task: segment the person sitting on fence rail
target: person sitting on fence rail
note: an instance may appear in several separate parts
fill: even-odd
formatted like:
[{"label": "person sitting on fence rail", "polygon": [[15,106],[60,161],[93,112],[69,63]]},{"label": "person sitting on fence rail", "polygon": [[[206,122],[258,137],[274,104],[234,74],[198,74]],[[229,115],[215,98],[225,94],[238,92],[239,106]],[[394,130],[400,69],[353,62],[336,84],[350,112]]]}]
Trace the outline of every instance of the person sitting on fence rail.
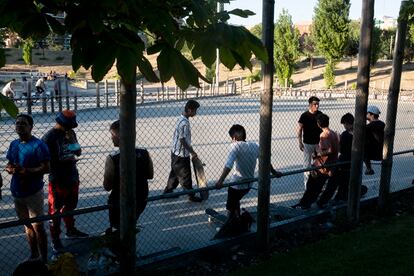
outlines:
[{"label": "person sitting on fence rail", "polygon": [[[350,171],[351,165],[350,164],[344,164],[332,169],[332,177],[328,179],[328,181],[325,189],[318,199],[317,204],[319,208],[325,208],[327,204],[337,190],[334,200],[337,201],[348,201],[348,187],[350,176]],[[338,162],[351,162],[351,158],[353,131],[354,116],[351,113],[347,113],[341,117],[341,124],[343,124],[345,131],[340,135],[339,154]],[[365,185],[361,185],[361,196],[365,195],[369,189]]]},{"label": "person sitting on fence rail", "polygon": [[[197,109],[201,106],[196,100],[188,100],[184,108],[184,111],[177,121],[175,127],[173,138],[171,153],[171,169],[167,183],[167,184],[164,190],[164,194],[172,193],[179,183],[187,190],[192,190],[191,164],[190,155],[194,158],[198,158],[196,153],[191,145],[191,131],[189,118],[197,115]],[[201,202],[203,199],[190,192],[188,199],[193,202]]]},{"label": "person sitting on fence rail", "polygon": [[[72,130],[78,126],[76,120],[76,113],[70,110],[64,110],[56,116],[56,125],[44,135],[42,139],[48,146],[51,156],[51,168],[49,176],[49,189],[48,202],[50,215],[72,211],[76,208],[78,202],[79,188],[79,174],[76,166],[77,156],[81,156],[81,148],[77,140],[76,133]],[[56,253],[60,253],[64,249],[60,239],[61,228],[60,228],[61,218],[55,218],[50,221],[50,231],[52,239],[52,245],[53,249]],[[75,227],[75,221],[73,216],[67,216],[63,218],[66,226],[66,236],[69,238],[83,238],[88,237],[88,234],[82,232]]]},{"label": "person sitting on fence rail", "polygon": [[[111,191],[108,199],[110,228],[105,232],[109,234],[120,229],[120,152],[117,151],[107,156],[105,164],[103,186],[106,191]],[[148,194],[148,179],[152,179],[154,173],[152,160],[147,150],[142,148],[136,148],[135,152],[136,160],[136,220],[137,220],[146,207]],[[114,147],[119,147],[120,139],[120,121],[118,120],[111,124],[110,131]]]},{"label": "person sitting on fence rail", "polygon": [[[329,117],[324,114],[319,114],[316,119],[318,126],[322,129],[319,144],[313,155],[314,162],[313,163],[314,166],[321,166],[336,163],[338,158],[339,139],[337,134],[329,128]],[[327,179],[332,177],[332,168],[322,168],[317,170],[312,171],[306,185],[306,189],[304,194],[298,204],[291,206],[294,208],[309,209],[311,206],[317,199]]]},{"label": "person sitting on fence rail", "polygon": [[[259,144],[252,142],[246,142],[246,131],[243,126],[236,124],[230,128],[229,132],[232,142],[230,150],[228,154],[227,160],[222,173],[215,185],[218,188],[222,188],[225,179],[231,171],[234,165],[235,169],[230,181],[233,182],[240,181],[246,179],[253,178],[257,160],[259,156]],[[240,201],[250,190],[252,184],[243,184],[235,186],[228,187],[228,191],[226,207],[229,219],[239,219],[241,214],[240,205]],[[279,176],[282,174],[276,171],[272,166],[270,171],[274,175]]]},{"label": "person sitting on fence rail", "polygon": [[[49,164],[50,156],[48,148],[46,144],[31,134],[33,127],[33,118],[25,114],[19,114],[16,120],[16,132],[20,138],[11,142],[6,158],[9,159],[5,170],[12,175],[11,186],[11,192],[14,200],[17,217],[21,220],[44,215],[43,206],[44,208],[43,175],[49,172]],[[42,221],[30,224],[26,224],[25,229],[31,252],[30,260],[37,259],[40,257],[43,262],[47,263],[47,236]]]},{"label": "person sitting on fence rail", "polygon": [[12,98],[16,95],[15,87],[16,83],[16,79],[13,78],[13,79],[4,86],[2,90],[2,94],[7,97]]},{"label": "person sitting on fence rail", "polygon": [[[322,130],[317,126],[316,117],[323,113],[319,109],[320,98],[313,96],[308,99],[309,106],[307,111],[301,114],[298,123],[297,135],[299,142],[299,148],[303,153],[303,167],[306,168],[310,167],[312,160],[312,155],[317,146],[319,142],[319,137]],[[306,189],[306,184],[309,177],[309,172],[304,172],[304,183]]]},{"label": "person sitting on fence rail", "polygon": [[380,109],[376,106],[368,106],[367,110],[367,114],[366,116],[368,123],[366,127],[366,131],[365,150],[364,160],[366,167],[365,175],[372,175],[376,172],[372,169],[371,160],[381,161],[382,157],[384,138],[384,133],[385,123],[379,119]]},{"label": "person sitting on fence rail", "polygon": [[38,95],[42,95],[46,90],[46,86],[45,81],[48,79],[45,77],[40,77],[37,81],[35,85],[37,93],[36,91],[37,96]]}]

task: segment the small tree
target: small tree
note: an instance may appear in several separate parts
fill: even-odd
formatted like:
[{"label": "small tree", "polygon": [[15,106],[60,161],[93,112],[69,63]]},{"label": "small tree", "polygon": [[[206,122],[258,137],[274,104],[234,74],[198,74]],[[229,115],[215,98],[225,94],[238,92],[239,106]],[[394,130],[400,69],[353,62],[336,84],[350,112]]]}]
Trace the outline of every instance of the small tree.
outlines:
[{"label": "small tree", "polygon": [[250,28],[249,31],[258,38],[261,39],[262,35],[262,24],[260,23],[261,24],[257,24]]},{"label": "small tree", "polygon": [[309,34],[304,36],[303,44],[302,47],[302,51],[304,55],[308,58],[309,62],[309,66],[312,71],[314,63],[314,58],[317,52],[316,46],[315,43],[315,39],[312,33]]},{"label": "small tree", "polygon": [[336,63],[344,56],[346,46],[348,41],[349,33],[349,13],[350,5],[349,0],[319,0],[317,5],[315,8],[315,15],[313,21],[313,32],[315,36],[315,40],[318,50],[325,58],[327,62],[324,75],[326,86],[329,88],[335,86],[335,78],[334,71]]},{"label": "small tree", "polygon": [[274,60],[276,67],[276,74],[280,84],[289,83],[287,84],[292,84],[291,77],[293,73],[295,64],[300,55],[299,44],[299,31],[293,27],[292,19],[287,10],[283,10],[279,17],[275,25],[275,29],[274,34],[275,34],[274,45]]},{"label": "small tree", "polygon": [[31,65],[32,63],[32,50],[34,46],[34,42],[32,38],[28,38],[24,40],[22,50],[22,58],[26,65]]},{"label": "small tree", "polygon": [[345,55],[349,57],[350,57],[351,61],[350,62],[350,69],[352,69],[352,64],[353,58],[357,56],[359,47],[360,31],[360,21],[358,20],[354,20],[350,22],[349,31],[349,37],[346,46],[345,51]]}]

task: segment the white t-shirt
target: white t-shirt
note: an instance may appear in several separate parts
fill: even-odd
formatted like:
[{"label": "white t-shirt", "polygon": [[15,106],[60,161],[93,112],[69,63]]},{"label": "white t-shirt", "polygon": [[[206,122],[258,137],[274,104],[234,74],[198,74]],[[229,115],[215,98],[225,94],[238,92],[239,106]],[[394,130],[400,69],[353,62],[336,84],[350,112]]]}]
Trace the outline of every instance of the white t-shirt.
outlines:
[{"label": "white t-shirt", "polygon": [[182,115],[178,118],[178,119],[175,126],[175,130],[173,135],[172,148],[171,150],[173,154],[174,154],[181,157],[188,157],[190,156],[190,152],[184,148],[185,147],[181,144],[180,139],[184,138],[188,145],[191,145],[191,135],[190,124],[189,119]]},{"label": "white t-shirt", "polygon": [[[232,182],[238,181],[249,178],[253,178],[255,170],[257,160],[259,156],[259,146],[257,143],[251,142],[238,141],[231,144],[231,148],[226,161],[225,167],[232,169],[235,163],[235,168],[231,177],[230,180]],[[231,188],[238,189],[245,189],[250,188],[251,184],[243,184],[245,185],[233,186]]]},{"label": "white t-shirt", "polygon": [[43,78],[39,78],[36,83],[35,86],[38,87],[45,88],[45,84]]},{"label": "white t-shirt", "polygon": [[9,82],[3,87],[2,92],[2,94],[6,96],[8,92],[11,92],[13,95],[14,97],[15,92],[13,86],[15,85],[11,82]]}]

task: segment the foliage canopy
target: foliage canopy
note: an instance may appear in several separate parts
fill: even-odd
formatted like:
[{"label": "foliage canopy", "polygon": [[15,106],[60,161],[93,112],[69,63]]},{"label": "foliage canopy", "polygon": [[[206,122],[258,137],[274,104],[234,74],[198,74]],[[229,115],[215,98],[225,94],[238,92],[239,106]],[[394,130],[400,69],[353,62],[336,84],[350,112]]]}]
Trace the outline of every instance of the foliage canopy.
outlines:
[{"label": "foliage canopy", "polygon": [[[72,64],[74,72],[82,66],[87,69],[91,68],[92,77],[96,81],[101,80],[116,61],[118,72],[125,82],[132,82],[136,66],[149,82],[168,81],[172,76],[180,88],[185,89],[190,85],[199,86],[199,79],[203,75],[179,52],[185,43],[191,48],[193,59],[200,58],[207,67],[211,66],[215,60],[216,48],[220,48],[220,59],[227,68],[232,69],[237,63],[243,68],[252,68],[251,59],[253,54],[261,60],[266,61],[267,55],[261,41],[243,27],[229,25],[225,22],[231,14],[246,17],[253,14],[252,11],[236,9],[229,11],[217,12],[214,8],[217,1],[195,0],[167,1],[149,0],[127,0],[123,1],[101,0],[40,0],[36,1],[20,0],[2,1],[0,5],[0,27],[8,27],[24,38],[42,39],[51,33],[60,34],[71,34]],[[155,39],[154,44],[147,50],[139,34],[140,32],[150,32]],[[143,53],[159,54],[157,61],[158,76]],[[62,22],[51,15],[61,14],[66,13]],[[218,2],[230,2],[224,0]]]}]

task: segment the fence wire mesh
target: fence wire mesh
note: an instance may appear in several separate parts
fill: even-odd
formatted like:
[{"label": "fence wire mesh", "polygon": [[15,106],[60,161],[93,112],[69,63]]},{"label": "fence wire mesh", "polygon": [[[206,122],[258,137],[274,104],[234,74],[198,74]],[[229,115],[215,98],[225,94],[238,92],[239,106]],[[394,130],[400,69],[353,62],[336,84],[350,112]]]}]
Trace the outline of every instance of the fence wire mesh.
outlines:
[{"label": "fence wire mesh", "polygon": [[[190,119],[193,147],[204,164],[209,187],[214,185],[223,170],[231,142],[228,131],[233,124],[241,124],[246,128],[248,141],[259,141],[260,88],[255,89],[241,83],[235,91],[236,81],[226,93],[214,92],[210,87],[201,92],[196,90],[184,92],[166,88],[149,90],[143,102],[139,91],[137,101],[136,146],[148,149],[154,164],[154,178],[149,181],[150,197],[160,195],[165,188],[170,170],[170,151],[175,122],[182,112],[187,98],[201,96],[197,100],[201,105],[195,117]],[[118,119],[119,112],[116,87],[112,86],[113,90],[100,95],[94,90],[87,93],[73,92],[63,95],[61,107],[51,108],[52,97],[46,99],[46,112],[41,100],[31,103],[31,112],[35,122],[32,134],[40,138],[55,125],[56,111],[67,107],[77,110],[77,118],[79,125],[75,130],[82,149],[82,154],[77,164],[80,176],[80,186],[78,208],[101,206],[107,203],[108,194],[102,187],[105,157],[114,150],[109,130],[110,123]],[[211,190],[209,199],[200,203],[189,202],[185,195],[178,198],[150,201],[138,222],[141,229],[137,236],[137,255],[143,258],[181,249],[188,250],[206,246],[217,231],[217,224],[209,222],[204,210],[209,207],[225,214],[227,189]],[[330,128],[341,134],[343,128],[340,122],[341,116],[347,112],[354,113],[355,90],[314,90],[280,89],[275,91],[273,110],[271,162],[276,169],[285,172],[302,168],[303,154],[299,149],[296,131],[300,115],[308,109],[307,98],[313,94],[321,98],[320,110],[330,117]],[[5,274],[10,274],[17,264],[30,256],[22,226],[0,228],[0,266]],[[414,119],[412,92],[402,95],[398,108],[394,152],[412,149],[414,133],[413,125]],[[294,174],[277,179],[273,177],[271,187],[271,203],[284,206],[294,205],[304,192],[303,174]],[[395,191],[410,186],[413,180],[412,153],[394,156],[391,189]],[[92,235],[100,235],[109,225],[107,209],[76,216],[76,225],[79,229]],[[3,180],[0,223],[17,220],[13,199],[10,192],[10,176],[2,171]],[[4,168],[7,162],[5,155],[11,141],[17,138],[14,128],[14,120],[1,113],[0,167]],[[380,163],[374,164],[375,175],[362,177],[369,190],[367,196],[378,196]],[[241,202],[242,207],[255,214],[257,203],[257,182]],[[370,96],[369,104],[377,105],[381,111],[380,119],[385,121],[387,100],[381,91]],[[28,112],[27,100],[17,100],[21,112]],[[47,176],[45,176],[44,202],[47,211]],[[196,187],[194,173],[191,180]],[[70,241],[63,239],[64,246]],[[167,90],[175,93],[164,94]],[[54,98],[55,103],[61,100]]]}]

